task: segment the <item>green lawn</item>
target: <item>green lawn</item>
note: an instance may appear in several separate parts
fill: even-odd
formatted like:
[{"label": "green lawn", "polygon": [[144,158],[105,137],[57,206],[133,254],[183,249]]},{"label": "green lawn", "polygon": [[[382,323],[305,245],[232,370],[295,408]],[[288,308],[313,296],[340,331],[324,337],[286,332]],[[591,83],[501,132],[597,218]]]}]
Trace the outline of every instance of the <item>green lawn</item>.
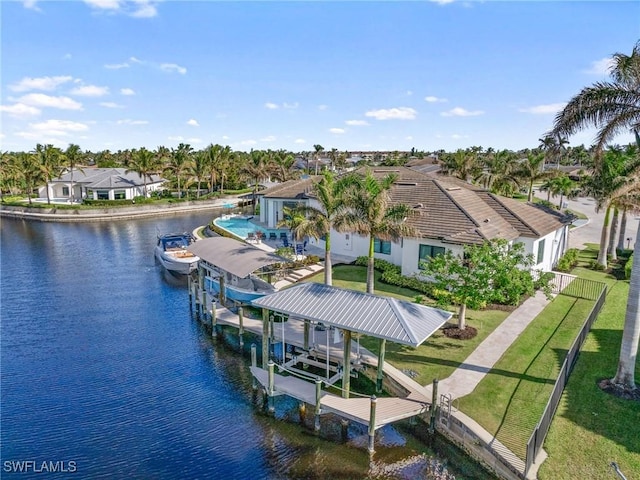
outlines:
[{"label": "green lawn", "polygon": [[[598,380],[612,377],[616,370],[629,285],[610,274],[587,269],[588,262],[598,255],[594,244],[580,254],[580,265],[572,273],[584,278],[606,283],[610,289],[606,303],[583,347],[553,422],[544,448],[550,454],[538,473],[541,480],[617,478],[609,465],[614,460],[629,479],[636,477],[640,469],[640,404],[615,398],[604,393],[597,387]],[[559,295],[511,346],[473,393],[459,400],[459,408],[476,420],[524,460],[526,444],[547,403],[552,387],[565,356],[594,302]],[[415,372],[419,383],[428,384],[435,378],[445,379],[509,313],[499,311],[468,311],[469,324],[479,329],[479,335],[471,341],[454,341],[438,332],[417,349],[391,344],[387,344],[387,361],[408,373]],[[365,267],[338,266],[334,268],[334,285],[364,291],[366,274]],[[410,290],[391,286],[376,281],[376,293],[412,301],[418,293]],[[377,341],[364,338],[363,345],[376,352]],[[320,274],[309,281],[323,282]]]},{"label": "green lawn", "polygon": [[[640,471],[640,403],[619,399],[602,392],[596,385],[600,379],[613,377],[616,371],[629,286],[627,281],[617,281],[610,289],[606,303],[584,345],[553,421],[544,447],[550,457],[543,464],[539,473],[540,480],[557,480],[581,478],[617,478],[609,465],[614,460],[629,479],[637,478]],[[640,371],[640,356],[636,365],[636,372]]]}]

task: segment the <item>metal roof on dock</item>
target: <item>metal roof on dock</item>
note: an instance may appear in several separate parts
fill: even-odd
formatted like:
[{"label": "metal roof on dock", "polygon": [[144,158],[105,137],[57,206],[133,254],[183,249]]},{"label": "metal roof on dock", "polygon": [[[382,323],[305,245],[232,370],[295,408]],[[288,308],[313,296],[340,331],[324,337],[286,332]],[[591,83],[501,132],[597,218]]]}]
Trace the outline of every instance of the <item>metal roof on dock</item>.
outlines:
[{"label": "metal roof on dock", "polygon": [[187,250],[198,256],[203,260],[241,278],[246,277],[255,271],[262,267],[283,262],[287,262],[288,260],[272,253],[267,252],[256,247],[234,239],[223,237],[210,237],[196,242],[187,247]]},{"label": "metal roof on dock", "polygon": [[378,338],[383,338],[393,342],[417,347],[449,320],[453,316],[450,312],[389,297],[383,297],[356,291],[315,283],[304,283],[252,301],[252,305],[284,313],[290,316],[313,321]]}]

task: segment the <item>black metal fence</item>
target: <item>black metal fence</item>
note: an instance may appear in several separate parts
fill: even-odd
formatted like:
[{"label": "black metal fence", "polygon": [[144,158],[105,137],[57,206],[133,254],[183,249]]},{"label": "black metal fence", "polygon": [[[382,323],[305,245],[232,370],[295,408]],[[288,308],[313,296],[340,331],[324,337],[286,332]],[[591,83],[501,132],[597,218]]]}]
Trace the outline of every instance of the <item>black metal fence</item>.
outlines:
[{"label": "black metal fence", "polygon": [[577,298],[585,299],[594,301],[598,299],[604,286],[603,283],[574,276],[557,272],[553,272],[555,277],[550,283],[552,289],[552,293],[565,295]]},{"label": "black metal fence", "polygon": [[527,444],[524,475],[526,476],[542,447],[563,392],[578,357],[581,348],[606,299],[606,285],[600,282],[592,281],[557,273],[556,282],[559,287],[557,293],[575,297],[597,300],[571,347],[564,361],[548,402],[542,415]]}]

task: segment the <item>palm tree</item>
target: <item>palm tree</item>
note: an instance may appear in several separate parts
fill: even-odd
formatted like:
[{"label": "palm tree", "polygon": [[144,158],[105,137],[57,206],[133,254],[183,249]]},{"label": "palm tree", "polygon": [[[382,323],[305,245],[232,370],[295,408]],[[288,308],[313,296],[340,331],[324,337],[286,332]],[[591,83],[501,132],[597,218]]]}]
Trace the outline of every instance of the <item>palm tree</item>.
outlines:
[{"label": "palm tree", "polygon": [[316,144],[314,145],[315,155],[315,173],[317,176],[318,172],[318,168],[320,156],[320,152],[324,151],[324,147],[322,145]]},{"label": "palm tree", "polygon": [[200,198],[200,191],[201,183],[202,179],[206,176],[208,167],[207,158],[207,152],[202,150],[194,152],[192,160],[193,160],[188,169],[188,172],[196,179],[197,185],[197,189],[196,198]]},{"label": "palm tree", "polygon": [[[72,204],[74,197],[74,183],[73,179],[74,169],[78,164],[82,158],[83,154],[81,149],[79,145],[75,144],[70,144],[67,148],[64,153],[65,158],[70,170],[70,178],[69,199],[69,203]],[[79,172],[83,172],[82,168],[78,168]]]},{"label": "palm tree", "polygon": [[264,151],[256,150],[251,150],[246,162],[243,166],[241,172],[247,177],[253,181],[253,214],[256,215],[257,199],[257,192],[260,181],[266,178],[268,178],[272,170],[272,165],[268,162],[266,154]]},{"label": "palm tree", "polygon": [[18,156],[15,154],[7,152],[0,152],[0,201],[6,188],[10,194],[12,191],[20,181],[20,167],[18,163]]},{"label": "palm tree", "polygon": [[458,149],[454,154],[446,154],[443,159],[442,170],[444,174],[451,175],[461,179],[468,183],[471,183],[471,179],[477,176],[481,172],[481,167],[478,159],[477,152],[471,149]]},{"label": "palm tree", "polygon": [[18,164],[21,179],[25,186],[27,192],[29,205],[32,205],[32,198],[34,187],[40,183],[43,179],[43,173],[40,164],[36,155],[32,153],[19,152],[17,156],[17,166]]},{"label": "palm tree", "polygon": [[138,174],[143,180],[143,193],[144,197],[147,197],[147,179],[151,179],[151,175],[157,173],[161,166],[159,162],[159,157],[144,147],[134,151],[128,167],[125,171],[125,173],[134,172]]},{"label": "palm tree", "polygon": [[[636,257],[632,267],[622,340],[617,371],[611,383],[633,390],[637,388],[635,381],[635,367],[640,337],[640,262]],[[640,172],[636,172],[629,182],[614,192],[613,197],[622,198],[640,193]],[[634,249],[634,254],[640,251],[640,224],[639,222]]]},{"label": "palm tree", "polygon": [[484,170],[474,179],[486,188],[493,192],[501,195],[512,196],[517,190],[519,186],[517,177],[515,174],[516,165],[514,161],[515,159],[513,152],[506,150],[502,150],[497,152],[488,154],[484,158]]},{"label": "palm tree", "polygon": [[50,144],[45,145],[37,144],[35,150],[33,151],[40,166],[43,176],[43,178],[47,184],[45,187],[47,195],[47,204],[50,204],[50,197],[49,182],[60,175],[62,170],[62,153],[60,149]]},{"label": "palm tree", "polygon": [[182,198],[181,183],[181,176],[190,169],[191,163],[191,156],[193,149],[189,144],[180,143],[177,148],[171,150],[171,155],[167,164],[164,170],[171,173],[176,177],[178,193],[178,198]]},{"label": "palm tree", "polygon": [[293,169],[295,162],[295,157],[289,152],[285,150],[278,150],[274,152],[272,159],[273,167],[273,179],[278,181],[283,182],[297,178],[298,174]]},{"label": "palm tree", "polygon": [[568,176],[564,175],[560,175],[551,180],[551,193],[554,197],[560,194],[560,200],[558,205],[558,209],[561,210],[563,205],[564,196],[571,197],[575,189],[575,184]]},{"label": "palm tree", "polygon": [[344,203],[347,208],[334,219],[336,230],[344,232],[354,232],[360,235],[368,236],[369,240],[367,278],[367,292],[374,294],[374,247],[376,239],[388,241],[397,241],[402,237],[417,237],[419,232],[405,221],[415,212],[409,205],[391,203],[390,193],[394,183],[398,177],[394,174],[390,174],[382,178],[376,178],[371,171],[367,170],[365,175],[353,174],[344,179],[345,184]]},{"label": "palm tree", "polygon": [[332,285],[331,238],[331,231],[340,212],[344,209],[342,197],[345,186],[345,180],[337,180],[333,172],[325,171],[320,181],[314,185],[313,190],[320,208],[307,205],[299,205],[290,217],[301,219],[292,225],[284,220],[280,223],[291,227],[296,238],[311,237],[316,239],[325,238],[325,265],[324,284]]},{"label": "palm tree", "polygon": [[618,133],[630,130],[634,132],[636,138],[636,142],[640,145],[640,40],[633,47],[631,55],[617,53],[612,56],[613,65],[610,71],[611,81],[605,82],[598,82],[584,89],[569,101],[562,111],[556,115],[551,133],[564,136],[569,136],[588,127],[594,127],[599,130],[596,139],[596,155],[600,155],[606,145],[613,140]]},{"label": "palm tree", "polygon": [[519,164],[515,172],[515,175],[524,182],[528,183],[528,202],[533,202],[533,187],[535,183],[548,178],[550,174],[543,170],[544,162],[544,154],[531,152],[527,154],[526,159]]},{"label": "palm tree", "polygon": [[594,170],[591,176],[586,179],[583,186],[584,192],[596,199],[596,212],[605,209],[605,216],[602,229],[599,253],[597,263],[607,268],[608,264],[607,253],[610,231],[610,217],[612,202],[618,198],[620,189],[629,183],[640,167],[640,158],[636,155],[629,156],[621,149],[617,147],[609,147]]}]

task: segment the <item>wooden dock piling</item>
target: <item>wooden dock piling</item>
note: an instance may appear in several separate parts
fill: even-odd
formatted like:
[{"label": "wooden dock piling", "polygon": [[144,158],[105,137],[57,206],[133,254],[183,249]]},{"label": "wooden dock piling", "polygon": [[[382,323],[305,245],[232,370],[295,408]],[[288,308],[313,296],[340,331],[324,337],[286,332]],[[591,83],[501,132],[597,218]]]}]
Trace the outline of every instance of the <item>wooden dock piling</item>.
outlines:
[{"label": "wooden dock piling", "polygon": [[377,399],[374,394],[371,398],[369,423],[368,430],[369,441],[368,446],[368,451],[373,454],[374,451],[375,435],[376,415]]}]

